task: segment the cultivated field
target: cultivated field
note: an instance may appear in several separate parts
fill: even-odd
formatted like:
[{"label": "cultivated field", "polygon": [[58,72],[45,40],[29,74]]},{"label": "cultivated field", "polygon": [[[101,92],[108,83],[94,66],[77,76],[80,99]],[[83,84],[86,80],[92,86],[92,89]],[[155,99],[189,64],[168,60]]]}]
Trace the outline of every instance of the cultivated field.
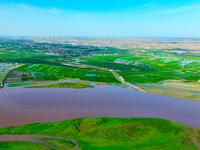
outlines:
[{"label": "cultivated field", "polygon": [[7,82],[20,81],[55,81],[67,79],[76,79],[88,81],[97,82],[115,83],[119,83],[119,81],[115,78],[111,72],[95,71],[85,69],[68,67],[53,66],[45,65],[27,64],[27,65],[20,67],[14,70],[10,75],[7,80]]}]

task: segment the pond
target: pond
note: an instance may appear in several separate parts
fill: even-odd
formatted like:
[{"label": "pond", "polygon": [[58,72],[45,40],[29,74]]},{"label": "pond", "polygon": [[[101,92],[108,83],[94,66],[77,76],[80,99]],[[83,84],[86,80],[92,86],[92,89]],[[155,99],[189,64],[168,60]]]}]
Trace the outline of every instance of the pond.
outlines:
[{"label": "pond", "polygon": [[6,66],[13,65],[10,63],[8,64],[0,64],[0,68],[2,68]]}]

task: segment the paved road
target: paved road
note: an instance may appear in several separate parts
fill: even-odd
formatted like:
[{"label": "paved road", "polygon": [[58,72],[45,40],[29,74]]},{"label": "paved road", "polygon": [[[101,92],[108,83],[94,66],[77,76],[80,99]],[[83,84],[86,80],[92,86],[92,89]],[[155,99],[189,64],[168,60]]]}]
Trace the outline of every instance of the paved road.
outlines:
[{"label": "paved road", "polygon": [[143,89],[141,89],[138,87],[130,83],[125,81],[123,77],[118,75],[112,70],[109,71],[113,73],[113,74],[116,78],[117,79],[123,84],[127,85],[127,86],[136,91],[145,92]]}]

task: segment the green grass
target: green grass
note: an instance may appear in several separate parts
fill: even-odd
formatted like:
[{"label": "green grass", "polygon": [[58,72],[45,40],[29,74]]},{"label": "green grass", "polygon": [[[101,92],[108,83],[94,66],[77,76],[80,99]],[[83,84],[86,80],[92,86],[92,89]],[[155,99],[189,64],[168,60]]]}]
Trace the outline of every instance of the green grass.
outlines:
[{"label": "green grass", "polygon": [[9,84],[6,86],[11,87],[15,87],[29,85],[33,85],[38,83],[12,83],[14,84]]},{"label": "green grass", "polygon": [[113,62],[114,60],[118,58],[130,56],[131,55],[113,55],[109,56],[99,56],[87,57],[83,57],[79,59],[82,60],[95,60],[104,61],[108,61]]},{"label": "green grass", "polygon": [[3,81],[8,72],[9,71],[0,71],[0,81]]},{"label": "green grass", "polygon": [[[0,149],[5,150],[9,150],[7,149],[12,150],[50,150],[52,149],[44,145],[32,142],[15,141],[2,141],[4,142],[0,142]],[[56,149],[57,150],[74,150],[74,146],[75,146],[72,142],[65,140],[46,138],[41,138],[40,140],[40,138],[36,140],[41,141],[47,142],[48,145]]]},{"label": "green grass", "polygon": [[75,89],[88,88],[92,88],[95,86],[85,84],[73,83],[68,82],[64,82],[64,83],[48,84],[44,85],[32,86],[28,86],[24,88],[52,88],[50,87],[57,88],[71,88]]},{"label": "green grass", "polygon": [[[0,134],[27,134],[46,135],[62,137],[73,139],[78,142],[78,147],[83,150],[108,150],[139,149],[166,149],[175,150],[179,149],[181,150],[196,149],[190,137],[192,133],[191,131],[190,136],[185,129],[187,127],[181,124],[161,119],[149,118],[110,118],[106,117],[104,118],[80,118],[69,120],[57,122],[47,123],[37,123],[20,126],[16,126],[4,128],[0,129]],[[194,128],[190,127],[190,130],[194,130]],[[191,137],[194,138],[194,136]]]},{"label": "green grass", "polygon": [[137,65],[132,64],[132,65],[123,64],[106,61],[92,60],[87,60],[86,62],[84,61],[79,63],[91,66],[95,66],[111,69],[120,71],[125,72],[136,72],[145,71],[143,72],[148,71],[152,71],[154,70],[149,67],[149,66],[141,64]]},{"label": "green grass", "polygon": [[57,149],[64,149],[62,150],[68,149],[66,150],[72,149],[73,150],[75,145],[71,142],[66,140],[53,139],[49,138],[43,138],[38,140],[44,141],[50,143],[51,143],[51,145]]},{"label": "green grass", "polygon": [[35,143],[29,142],[0,142],[0,149],[3,150],[51,150],[51,148],[49,148],[43,145]]}]

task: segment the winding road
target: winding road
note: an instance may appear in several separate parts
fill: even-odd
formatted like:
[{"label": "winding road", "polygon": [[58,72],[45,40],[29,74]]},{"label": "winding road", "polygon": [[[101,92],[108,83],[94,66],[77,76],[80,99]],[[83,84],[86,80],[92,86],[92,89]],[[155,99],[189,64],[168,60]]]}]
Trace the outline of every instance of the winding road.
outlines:
[{"label": "winding road", "polygon": [[[51,136],[39,135],[14,135],[10,134],[12,135],[0,135],[0,142],[17,141],[27,142],[31,142],[41,144],[46,146],[52,149],[56,149],[50,145],[51,143],[39,140],[41,138],[47,138],[51,139],[66,140],[72,142],[74,145],[74,149],[77,150],[78,150],[78,146],[77,142],[71,139],[58,137]],[[59,146],[58,144],[57,146]]]}]

